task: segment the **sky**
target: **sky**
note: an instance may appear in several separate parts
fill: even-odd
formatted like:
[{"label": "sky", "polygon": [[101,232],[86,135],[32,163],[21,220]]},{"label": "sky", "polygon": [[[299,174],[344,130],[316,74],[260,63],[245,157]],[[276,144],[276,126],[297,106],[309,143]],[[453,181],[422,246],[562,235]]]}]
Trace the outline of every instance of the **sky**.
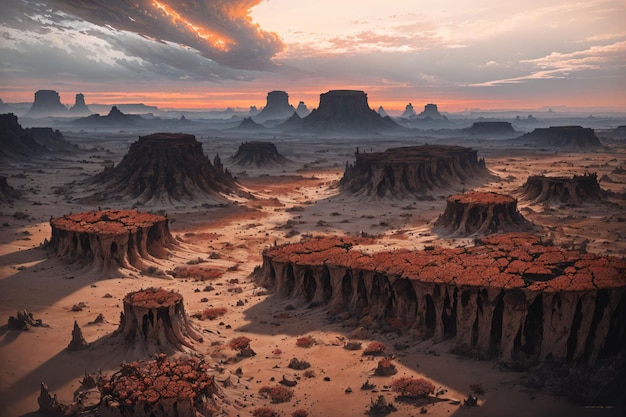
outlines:
[{"label": "sky", "polygon": [[76,93],[83,92],[87,103],[117,104],[141,102],[164,109],[206,109],[262,107],[268,91],[285,90],[294,106],[302,99],[310,109],[319,104],[319,94],[332,89],[358,89],[367,92],[370,106],[401,111],[410,101],[418,111],[425,103],[437,103],[441,111],[456,112],[466,109],[533,109],[557,106],[626,110],[626,0],[594,0],[580,1],[528,0],[513,3],[500,0],[390,0],[191,0],[187,1],[155,0],[10,0],[0,4],[0,98],[5,102],[31,102],[36,89],[58,90],[64,104],[72,104]]}]

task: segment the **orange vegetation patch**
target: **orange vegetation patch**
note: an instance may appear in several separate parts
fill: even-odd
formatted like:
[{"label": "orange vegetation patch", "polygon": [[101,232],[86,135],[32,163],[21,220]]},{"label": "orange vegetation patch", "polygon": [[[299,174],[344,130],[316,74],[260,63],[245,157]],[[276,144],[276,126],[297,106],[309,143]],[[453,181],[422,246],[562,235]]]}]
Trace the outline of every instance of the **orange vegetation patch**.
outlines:
[{"label": "orange vegetation patch", "polygon": [[138,291],[127,294],[124,298],[124,303],[136,307],[149,309],[154,308],[174,306],[177,303],[182,302],[183,298],[181,294],[170,291],[160,288],[149,288],[147,289]]},{"label": "orange vegetation patch", "polygon": [[351,238],[323,237],[292,244],[268,248],[263,253],[264,258],[285,264],[289,263],[313,267],[323,266],[372,271],[394,278],[407,278],[413,280],[462,286],[509,288],[549,291],[569,290],[574,291],[594,290],[598,288],[609,288],[626,287],[626,260],[608,256],[604,256],[563,249],[528,233],[508,233],[479,238],[474,246],[462,248],[436,248],[424,251],[399,250],[369,254],[353,249],[354,246],[372,244],[371,240]]},{"label": "orange vegetation patch", "polygon": [[68,231],[102,235],[118,235],[135,232],[137,229],[149,227],[159,222],[166,221],[166,217],[149,213],[144,213],[133,210],[109,210],[105,211],[97,211],[72,214],[51,220],[51,225],[56,228]]},{"label": "orange vegetation patch", "polygon": [[508,195],[499,194],[494,192],[465,192],[467,193],[448,196],[447,200],[449,203],[481,205],[487,205],[508,204],[515,203],[516,199]]},{"label": "orange vegetation patch", "polygon": [[191,278],[197,281],[201,281],[214,280],[220,278],[224,272],[222,271],[207,267],[199,266],[181,266],[175,267],[171,275],[176,278]]}]

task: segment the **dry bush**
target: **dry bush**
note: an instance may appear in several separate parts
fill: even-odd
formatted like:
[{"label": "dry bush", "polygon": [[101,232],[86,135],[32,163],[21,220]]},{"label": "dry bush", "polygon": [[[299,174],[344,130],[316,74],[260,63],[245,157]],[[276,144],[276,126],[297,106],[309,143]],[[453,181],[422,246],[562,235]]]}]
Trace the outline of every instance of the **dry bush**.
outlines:
[{"label": "dry bush", "polygon": [[303,374],[304,377],[309,378],[314,378],[316,375],[314,370],[306,370]]},{"label": "dry bush", "polygon": [[193,266],[178,266],[170,273],[173,277],[178,278],[189,278],[193,279],[197,281],[204,281],[215,280],[223,276],[223,272],[212,268],[195,265]]},{"label": "dry bush", "polygon": [[301,409],[299,409],[292,412],[291,416],[294,417],[308,417],[309,413],[305,410]]},{"label": "dry bush", "polygon": [[380,342],[376,341],[369,343],[363,352],[363,355],[378,356],[383,355],[387,350],[387,346],[384,344]]},{"label": "dry bush", "polygon": [[223,316],[227,311],[228,310],[224,307],[211,307],[213,308],[208,308],[202,311],[201,318],[203,319],[214,320],[219,317]]},{"label": "dry bush", "polygon": [[398,372],[396,368],[391,359],[387,358],[382,358],[378,363],[378,365],[374,373],[379,376],[389,376],[394,375]]},{"label": "dry bush", "polygon": [[296,358],[292,358],[287,367],[296,370],[304,370],[310,368],[310,363],[306,361],[301,361]]},{"label": "dry bush", "polygon": [[270,387],[268,386],[264,386],[259,389],[259,395],[266,398],[270,398],[273,403],[281,403],[290,401],[293,396],[293,391],[288,388],[281,386]]},{"label": "dry bush", "polygon": [[415,398],[429,395],[434,393],[435,386],[427,380],[422,378],[403,377],[392,381],[390,386],[393,391],[398,393],[403,396]]},{"label": "dry bush", "polygon": [[279,413],[276,411],[268,407],[259,407],[261,408],[256,408],[253,412],[253,417],[278,417]]},{"label": "dry bush", "polygon": [[250,346],[251,339],[244,336],[240,336],[242,337],[233,338],[229,343],[229,347],[234,350],[241,351],[242,351],[249,348]]},{"label": "dry bush", "polygon": [[296,339],[296,346],[301,347],[308,348],[314,345],[315,344],[315,340],[310,336],[303,336]]}]

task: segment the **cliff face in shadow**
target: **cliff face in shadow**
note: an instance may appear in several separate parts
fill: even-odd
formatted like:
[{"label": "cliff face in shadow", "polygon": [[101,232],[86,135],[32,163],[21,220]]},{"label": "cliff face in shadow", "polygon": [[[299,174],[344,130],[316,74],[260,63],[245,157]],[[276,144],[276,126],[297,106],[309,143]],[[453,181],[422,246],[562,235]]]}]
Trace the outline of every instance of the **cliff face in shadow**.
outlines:
[{"label": "cliff face in shadow", "polygon": [[232,162],[242,167],[265,167],[282,166],[290,161],[279,153],[274,143],[261,141],[249,141],[241,144],[236,153],[231,159]]},{"label": "cliff face in shadow", "polygon": [[445,190],[469,184],[475,184],[495,178],[486,167],[484,160],[477,157],[477,151],[466,147],[438,145],[424,145],[389,149],[384,152],[362,153],[357,151],[355,155],[356,160],[354,165],[347,164],[344,174],[339,183],[340,189],[356,195],[361,195],[377,198],[405,198],[417,195],[422,195],[434,190]]},{"label": "cliff face in shadow", "polygon": [[529,233],[497,235],[476,239],[476,246],[464,248],[437,248],[425,251],[398,250],[393,252],[367,253],[358,249],[373,243],[372,239],[322,238],[266,249],[263,254],[263,264],[255,269],[254,276],[258,283],[295,302],[311,306],[325,305],[331,312],[347,311],[363,325],[383,330],[410,329],[417,338],[452,339],[458,349],[484,357],[495,357],[505,362],[527,364],[547,359],[577,363],[594,363],[598,358],[622,352],[626,343],[626,260],[565,250],[544,242]]},{"label": "cliff face in shadow", "polygon": [[587,151],[597,149],[603,146],[595,134],[593,129],[579,126],[554,126],[547,128],[537,128],[515,140],[526,145],[537,147],[545,147],[559,150],[575,152]]},{"label": "cliff face in shadow", "polygon": [[540,175],[532,176],[528,177],[526,182],[519,190],[522,199],[536,203],[557,204],[567,204],[577,206],[587,202],[599,202],[610,194],[601,188],[597,180],[597,174],[593,173],[580,176],[567,177],[563,176],[552,177]]}]

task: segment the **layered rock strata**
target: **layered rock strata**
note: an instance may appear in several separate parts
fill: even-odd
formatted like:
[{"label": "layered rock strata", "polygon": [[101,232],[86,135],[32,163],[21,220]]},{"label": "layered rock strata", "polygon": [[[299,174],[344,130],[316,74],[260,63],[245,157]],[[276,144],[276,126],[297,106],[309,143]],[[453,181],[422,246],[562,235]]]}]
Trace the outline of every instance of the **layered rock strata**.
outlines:
[{"label": "layered rock strata", "polygon": [[145,355],[160,353],[172,354],[178,352],[190,352],[195,350],[195,345],[203,341],[200,332],[193,327],[185,311],[182,295],[159,288],[150,288],[130,293],[124,297],[124,311],[121,316],[120,324],[114,336],[121,339],[126,346]]},{"label": "layered rock strata", "polygon": [[116,271],[119,267],[142,270],[146,267],[145,261],[156,258],[165,259],[169,254],[169,250],[175,247],[176,243],[169,230],[167,217],[148,213],[143,213],[132,210],[107,210],[72,214],[50,220],[52,231],[51,239],[48,244],[60,258],[68,262],[75,263],[88,264],[104,272]]},{"label": "layered rock strata", "polygon": [[532,363],[549,357],[557,361],[595,363],[598,358],[623,352],[626,342],[626,260],[562,249],[527,233],[513,233],[477,238],[475,246],[460,248],[438,248],[422,251],[401,250],[373,253],[364,251],[373,240],[342,238],[322,238],[266,249],[263,254],[263,264],[255,269],[254,275],[258,283],[295,302],[312,305],[324,305],[334,312],[347,311],[363,325],[370,323],[381,329],[397,329],[400,323],[420,337],[436,340],[451,339],[458,348],[479,356],[496,357],[505,362]]},{"label": "layered rock strata", "polygon": [[224,168],[218,156],[214,158],[213,165],[203,152],[201,143],[196,140],[194,135],[165,133],[157,133],[142,137],[131,145],[127,154],[115,168],[106,170],[94,178],[93,183],[101,185],[106,190],[94,197],[109,201],[117,195],[121,198],[134,199],[143,204],[160,202],[172,204],[183,201],[200,200],[208,198],[225,200],[223,194],[234,192],[238,187],[230,172]]},{"label": "layered rock strata", "polygon": [[289,160],[279,153],[275,145],[271,142],[257,141],[251,141],[249,142],[245,142],[240,145],[236,153],[231,160],[234,163],[242,167],[260,167],[283,166]]},{"label": "layered rock strata", "polygon": [[557,204],[565,204],[577,206],[585,202],[600,202],[610,194],[601,188],[598,182],[596,173],[592,173],[579,176],[575,175],[572,177],[562,176],[552,177],[540,175],[528,177],[526,182],[519,190],[521,198],[534,203]]},{"label": "layered rock strata", "polygon": [[445,211],[437,220],[434,225],[435,230],[442,233],[461,236],[478,235],[529,230],[532,226],[517,210],[517,200],[513,197],[492,192],[468,192],[468,193],[453,195],[448,197]]},{"label": "layered rock strata", "polygon": [[566,151],[586,151],[601,148],[602,146],[593,129],[579,126],[555,126],[547,128],[537,128],[516,140],[526,145],[551,148]]},{"label": "layered rock strata", "polygon": [[457,146],[433,145],[391,148],[383,152],[360,153],[358,149],[355,155],[356,161],[354,165],[346,164],[346,168],[343,176],[339,183],[341,189],[350,193],[378,198],[406,198],[418,195],[423,195],[434,190],[442,191],[459,188],[469,184],[476,184],[496,178],[486,167],[484,159],[478,159],[476,150]]}]

